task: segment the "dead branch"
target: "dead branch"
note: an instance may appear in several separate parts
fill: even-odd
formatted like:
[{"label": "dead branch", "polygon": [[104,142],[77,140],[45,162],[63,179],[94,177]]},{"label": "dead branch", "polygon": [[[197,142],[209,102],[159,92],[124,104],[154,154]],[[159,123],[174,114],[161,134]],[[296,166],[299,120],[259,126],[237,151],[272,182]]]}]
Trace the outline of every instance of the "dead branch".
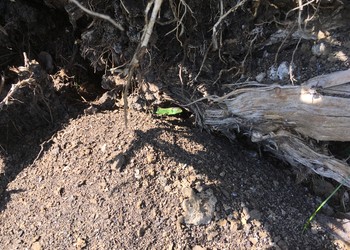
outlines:
[{"label": "dead branch", "polygon": [[259,142],[280,158],[295,166],[303,165],[323,176],[331,178],[350,187],[350,168],[344,161],[338,160],[331,156],[319,153],[317,149],[310,142],[310,138],[319,141],[350,141],[350,133],[349,129],[350,119],[350,95],[348,94],[350,78],[350,70],[345,70],[322,76],[318,76],[307,81],[300,86],[265,85],[264,84],[254,85],[248,84],[222,97],[209,96],[205,98],[220,104],[220,108],[216,107],[206,111],[203,115],[204,124],[214,127],[224,132],[228,129],[241,129],[244,133],[248,134],[253,142]]}]

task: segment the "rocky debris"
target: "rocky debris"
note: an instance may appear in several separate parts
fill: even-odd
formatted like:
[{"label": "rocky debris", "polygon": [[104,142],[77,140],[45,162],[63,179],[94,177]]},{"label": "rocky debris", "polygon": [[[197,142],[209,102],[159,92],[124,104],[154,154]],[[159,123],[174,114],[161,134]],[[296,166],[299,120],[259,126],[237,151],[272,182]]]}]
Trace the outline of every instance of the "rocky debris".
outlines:
[{"label": "rocky debris", "polygon": [[76,248],[80,250],[80,249],[84,249],[87,245],[87,243],[85,239],[80,237],[78,237],[75,244],[74,245]]},{"label": "rocky debris", "polygon": [[254,209],[249,212],[250,216],[250,219],[255,220],[260,220],[261,218],[261,214],[258,210]]},{"label": "rocky debris", "polygon": [[196,194],[194,191],[187,188],[185,195],[189,197],[183,201],[182,206],[184,213],[184,220],[186,224],[200,225],[207,224],[212,220],[214,213],[217,199],[214,195],[212,190],[208,189],[205,191]]},{"label": "rocky debris", "polygon": [[287,61],[282,61],[276,69],[276,66],[274,65],[269,68],[268,75],[270,79],[274,81],[279,80],[284,80],[288,78],[290,73],[290,66],[288,62]]},{"label": "rocky debris", "polygon": [[256,81],[260,83],[263,81],[266,76],[266,73],[264,72],[259,73],[256,77]]},{"label": "rocky debris", "polygon": [[[328,197],[335,189],[334,185],[324,179],[316,177],[312,179],[313,190],[315,193],[317,195],[324,198]],[[332,199],[337,198],[338,194],[336,194]]]},{"label": "rocky debris", "polygon": [[207,249],[202,247],[202,246],[197,245],[193,247],[192,250],[205,250]]},{"label": "rocky debris", "polygon": [[31,246],[31,250],[41,250],[42,249],[41,245],[39,241],[35,241]]},{"label": "rocky debris", "polygon": [[216,237],[219,235],[219,227],[215,224],[217,223],[211,223],[205,227],[205,232],[207,241],[211,241]]},{"label": "rocky debris", "polygon": [[94,104],[100,110],[111,110],[115,108],[117,100],[118,92],[120,92],[120,90],[113,89],[104,93]]},{"label": "rocky debris", "polygon": [[322,214],[319,215],[319,220],[322,225],[337,238],[341,239],[349,244],[350,240],[350,214],[347,214],[348,218],[337,218],[326,216]]},{"label": "rocky debris", "polygon": [[111,164],[110,165],[111,170],[120,170],[120,172],[124,168],[126,163],[126,159],[124,155],[123,154],[120,154],[116,155],[111,161],[107,162]]},{"label": "rocky debris", "polygon": [[322,42],[320,43],[314,44],[312,47],[312,54],[316,56],[320,56],[325,55],[327,54],[327,50],[325,45],[326,44]]}]

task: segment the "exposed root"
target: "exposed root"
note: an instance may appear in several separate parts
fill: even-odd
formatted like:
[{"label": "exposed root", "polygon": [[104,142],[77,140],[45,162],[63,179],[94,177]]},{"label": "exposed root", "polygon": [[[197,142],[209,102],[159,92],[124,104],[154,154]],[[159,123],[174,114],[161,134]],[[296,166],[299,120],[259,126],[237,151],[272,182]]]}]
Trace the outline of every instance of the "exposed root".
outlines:
[{"label": "exposed root", "polygon": [[[165,37],[166,36],[176,31],[176,37],[181,46],[183,46],[183,44],[181,40],[180,41],[180,36],[184,33],[185,27],[184,23],[183,25],[183,20],[187,13],[187,9],[191,14],[191,16],[195,19],[193,12],[189,5],[183,0],[180,0],[177,8],[176,8],[174,3],[173,0],[169,0],[169,3],[172,11],[175,18],[176,23],[176,27],[172,30],[167,33],[166,33]],[[184,8],[183,14],[179,17],[181,10],[181,6],[185,7]]]},{"label": "exposed root", "polygon": [[107,15],[106,15],[92,11],[86,8],[82,5],[76,0],[68,0],[73,3],[82,10],[88,14],[92,16],[100,18],[105,20],[109,22],[114,26],[121,31],[124,31],[124,28],[119,24],[115,22],[112,18]]},{"label": "exposed root", "polygon": [[[139,66],[140,61],[143,57],[146,51],[150,38],[152,34],[154,25],[158,14],[160,10],[163,0],[152,0],[154,1],[149,1],[146,7],[145,12],[145,25],[143,34],[141,38],[141,41],[138,46],[129,65],[127,81],[124,87],[123,95],[124,107],[124,118],[125,126],[127,129],[127,118],[128,100],[127,102],[128,91],[131,86],[131,84],[135,71]],[[147,18],[152,5],[153,5],[151,16],[149,20]]]},{"label": "exposed root", "polygon": [[294,57],[297,50],[301,41],[301,38],[299,38],[298,42],[294,50],[293,51],[292,57],[291,61],[289,65],[289,74],[290,80],[293,86],[294,84],[294,83],[296,80],[293,74],[293,73]]},{"label": "exposed root", "polygon": [[5,79],[3,75],[1,73],[0,78],[0,96],[1,94],[5,83]]},{"label": "exposed root", "polygon": [[206,60],[212,46],[212,42],[208,47],[203,58],[200,68],[197,74],[192,81],[194,82],[198,80],[197,79],[201,73],[204,66],[204,64]]},{"label": "exposed root", "polygon": [[239,1],[235,6],[230,9],[225,13],[220,16],[218,20],[215,24],[212,29],[213,29],[212,36],[212,41],[213,49],[215,52],[218,48],[218,44],[216,36],[217,36],[217,31],[218,27],[223,20],[230,14],[234,12],[240,7],[244,5],[247,1],[248,0],[242,0],[244,1]]},{"label": "exposed root", "polygon": [[12,85],[12,86],[10,90],[6,96],[0,103],[0,111],[2,111],[4,107],[5,106],[16,100],[13,97],[14,94],[21,88],[25,86],[30,85],[34,83],[35,83],[35,79],[31,78],[17,82],[19,83],[17,83]]},{"label": "exposed root", "polygon": [[[198,72],[192,81],[196,81],[201,73],[203,68],[209,52],[211,49],[215,51],[219,49],[217,38],[218,28],[222,21],[230,14],[234,12],[240,7],[244,5],[247,1],[248,0],[243,0],[236,4],[235,6],[230,9],[225,13],[223,13],[223,3],[224,2],[220,1],[220,16],[218,20],[214,25],[212,29],[213,30],[212,35],[212,39],[210,44],[207,49]],[[215,82],[215,83],[218,81],[222,74],[225,70],[224,71],[220,71],[219,76]],[[221,57],[220,52],[219,50],[219,56],[220,60],[224,61]],[[236,67],[232,67],[232,68],[227,71],[230,71]]]}]

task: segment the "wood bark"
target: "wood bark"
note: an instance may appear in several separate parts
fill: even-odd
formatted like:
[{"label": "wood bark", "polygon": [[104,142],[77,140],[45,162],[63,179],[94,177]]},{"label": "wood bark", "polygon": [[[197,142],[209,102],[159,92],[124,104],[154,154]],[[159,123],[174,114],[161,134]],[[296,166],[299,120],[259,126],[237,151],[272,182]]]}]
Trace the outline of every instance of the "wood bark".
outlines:
[{"label": "wood bark", "polygon": [[277,156],[293,165],[303,165],[323,176],[332,178],[350,187],[350,167],[344,162],[322,152],[322,149],[315,145],[314,141],[350,141],[350,84],[350,69],[312,78],[299,86],[264,85],[258,84],[254,85],[250,84],[242,88],[233,91],[225,96],[217,98],[211,98],[220,105],[206,110],[204,117],[204,123],[225,132],[230,129],[239,129],[250,135],[252,141],[261,143]]}]

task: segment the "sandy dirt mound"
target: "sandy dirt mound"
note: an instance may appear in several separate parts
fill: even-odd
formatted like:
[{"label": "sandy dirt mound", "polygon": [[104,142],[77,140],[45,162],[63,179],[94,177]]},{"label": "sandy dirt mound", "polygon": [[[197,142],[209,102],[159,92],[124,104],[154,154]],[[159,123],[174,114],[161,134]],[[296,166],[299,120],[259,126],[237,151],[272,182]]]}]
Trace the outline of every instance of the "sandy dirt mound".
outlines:
[{"label": "sandy dirt mound", "polygon": [[185,126],[181,118],[155,119],[148,114],[129,112],[129,129],[124,129],[122,112],[114,111],[85,116],[71,121],[45,144],[39,158],[31,165],[31,157],[20,150],[31,151],[29,147],[19,147],[13,157],[5,160],[7,169],[24,167],[8,184],[1,200],[0,227],[0,244],[3,249],[210,249],[346,249],[345,245],[334,237],[316,221],[312,223],[312,228],[302,234],[303,225],[317,205],[315,198],[303,187],[296,185],[288,169],[277,170],[274,166],[259,157],[259,153],[245,149],[222,138],[215,137],[192,127]]}]

